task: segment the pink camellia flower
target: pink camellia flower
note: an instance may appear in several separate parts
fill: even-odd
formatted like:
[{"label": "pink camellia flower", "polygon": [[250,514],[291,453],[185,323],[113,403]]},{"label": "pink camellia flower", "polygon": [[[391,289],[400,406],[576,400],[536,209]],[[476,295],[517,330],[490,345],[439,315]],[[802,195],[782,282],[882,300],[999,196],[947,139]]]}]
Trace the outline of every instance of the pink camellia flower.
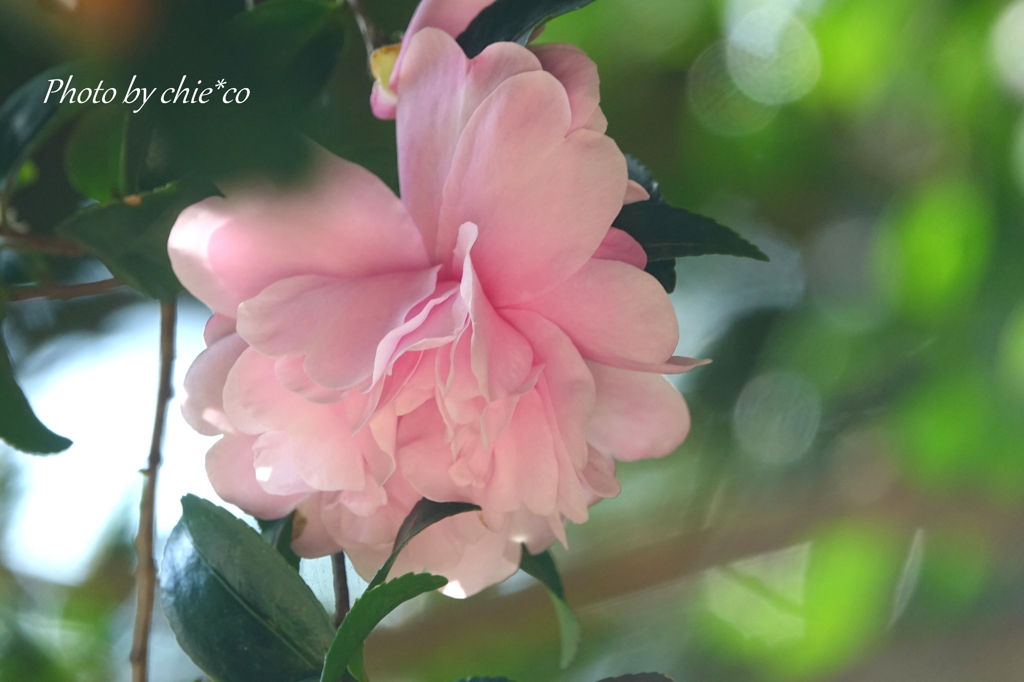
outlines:
[{"label": "pink camellia flower", "polygon": [[397,119],[401,200],[366,170],[321,151],[311,182],[301,190],[250,185],[233,187],[182,212],[172,231],[168,250],[181,282],[215,312],[206,329],[207,348],[186,376],[185,418],[201,433],[224,435],[207,454],[207,471],[220,496],[254,515],[273,519],[298,509],[294,548],[305,557],[346,551],[362,576],[370,577],[389,552],[401,521],[419,498],[477,503],[483,511],[445,519],[418,536],[403,553],[394,571],[427,570],[449,577],[448,594],[467,595],[509,577],[518,567],[521,542],[535,552],[564,537],[564,522],[585,522],[589,503],[618,494],[614,462],[667,455],[681,443],[690,427],[686,404],[662,374],[683,372],[699,362],[673,356],[679,333],[672,305],[657,281],[643,271],[647,259],[638,242],[610,225],[623,204],[644,194],[628,182],[625,158],[604,132],[592,62],[583,57],[565,61],[557,71],[545,71],[542,56],[511,42],[492,45],[471,61],[443,30],[424,28],[410,38],[401,67]]},{"label": "pink camellia flower", "polygon": [[[441,30],[453,37],[459,36],[482,10],[492,4],[495,0],[422,0],[415,11],[401,43],[380,48],[371,57],[371,66],[375,79],[371,94],[371,108],[378,118],[389,120],[396,118],[397,96],[401,66],[413,36],[424,28],[433,28]],[[553,43],[528,47],[541,60],[542,68],[564,81],[567,76],[577,79],[576,87],[570,88],[570,92],[576,92],[584,96],[598,98],[598,82],[596,65],[578,48],[569,44]],[[608,123],[599,107],[592,111],[593,119],[588,126],[603,133]]]},{"label": "pink camellia flower", "polygon": [[398,80],[400,65],[412,37],[423,28],[437,28],[455,38],[462,33],[482,10],[495,0],[422,0],[415,11],[401,43],[380,48],[371,58],[371,68],[376,79],[371,93],[371,107],[378,118],[387,120],[394,119],[396,115]]}]

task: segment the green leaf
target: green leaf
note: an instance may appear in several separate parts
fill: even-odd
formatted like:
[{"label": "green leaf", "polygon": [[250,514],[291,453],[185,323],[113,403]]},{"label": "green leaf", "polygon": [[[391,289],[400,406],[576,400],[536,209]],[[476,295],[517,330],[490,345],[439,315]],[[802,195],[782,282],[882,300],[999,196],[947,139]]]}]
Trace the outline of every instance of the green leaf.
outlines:
[{"label": "green leaf", "polygon": [[358,682],[368,682],[368,678],[365,671],[364,654],[364,648],[361,644],[358,650],[353,656],[348,665],[347,672]]},{"label": "green leaf", "polygon": [[368,590],[355,601],[338,630],[327,654],[320,682],[340,682],[347,671],[350,664],[361,648],[365,640],[380,621],[401,604],[423,594],[440,588],[447,584],[447,579],[427,573],[415,574],[410,573]]},{"label": "green leaf", "polygon": [[111,273],[125,284],[150,297],[161,300],[173,299],[182,289],[171,267],[167,251],[167,242],[170,230],[180,212],[185,208],[216,193],[212,186],[204,183],[181,181],[153,191],[127,197],[121,201],[91,206],[77,212],[57,228],[59,233],[77,241],[107,266]]},{"label": "green leaf", "polygon": [[458,502],[435,502],[423,497],[412,509],[403,522],[397,534],[393,549],[391,554],[368,585],[367,590],[383,584],[398,555],[411,539],[431,525],[456,514],[472,511],[479,511],[480,507],[473,504]]},{"label": "green leaf", "polygon": [[307,585],[273,547],[269,546],[254,530],[222,508],[190,494],[182,499],[183,515],[168,540],[160,570],[163,608],[182,648],[202,670],[220,682],[294,682],[317,676],[334,633],[331,619]]},{"label": "green leaf", "polygon": [[645,271],[655,277],[663,287],[667,293],[671,293],[675,290],[677,282],[677,277],[675,267],[676,263],[675,260],[665,260],[661,261],[649,261],[645,269]]},{"label": "green leaf", "polygon": [[676,286],[675,258],[714,254],[740,256],[768,262],[768,257],[755,246],[730,229],[709,218],[667,204],[651,171],[634,157],[626,155],[629,179],[638,183],[651,195],[649,200],[624,206],[612,225],[627,232],[642,245],[649,258],[645,271],[654,276],[668,293],[672,293]]},{"label": "green leaf", "polygon": [[[474,504],[458,502],[435,502],[422,497],[410,511],[397,532],[392,552],[367,586],[367,592],[385,583],[389,573],[402,549],[418,534],[435,523],[454,515],[471,511],[479,511],[480,507]],[[365,682],[367,678],[363,666],[362,643],[348,665],[348,673],[360,682]]]},{"label": "green leaf", "polygon": [[87,113],[78,124],[68,144],[65,154],[65,167],[70,184],[80,193],[100,203],[106,203],[120,198],[124,195],[126,155],[127,110],[117,106],[99,106]]},{"label": "green leaf", "polygon": [[548,551],[535,555],[530,554],[524,544],[522,548],[521,569],[542,583],[547,588],[555,608],[561,636],[561,653],[560,664],[562,669],[567,668],[576,657],[582,637],[582,630],[578,620],[565,600],[564,589],[552,556]]},{"label": "green leaf", "polygon": [[594,0],[497,0],[494,3],[484,8],[457,39],[468,57],[473,58],[480,54],[488,45],[498,42],[515,42],[526,45],[534,31],[548,20],[590,4]]},{"label": "green leaf", "polygon": [[651,261],[669,260],[673,258],[714,254],[739,256],[767,262],[768,257],[757,247],[730,229],[709,218],[663,203],[648,201],[625,205],[614,222],[614,226],[627,232],[642,245]]},{"label": "green leaf", "polygon": [[274,520],[257,519],[263,538],[276,549],[295,570],[299,570],[300,559],[291,548],[293,534],[295,511],[287,516]]},{"label": "green leaf", "polygon": [[503,677],[473,677],[471,678],[464,678],[458,682],[513,682],[507,678]]},{"label": "green leaf", "polygon": [[[10,446],[27,453],[44,455],[59,453],[72,445],[71,441],[50,431],[35,415],[26,397],[15,379],[6,346],[0,336],[0,438]],[[0,323],[4,319],[4,310],[0,306]]]},{"label": "green leaf", "polygon": [[270,0],[236,16],[233,27],[237,38],[256,69],[266,76],[273,79],[292,96],[302,100],[309,100],[324,86],[345,43],[345,17],[343,4],[309,0]]},{"label": "green leaf", "polygon": [[70,65],[64,64],[45,70],[16,90],[4,103],[0,109],[0,186],[31,152],[34,145],[44,136],[44,132],[61,107],[58,96],[46,97],[50,79],[58,79],[65,80],[70,73]]},{"label": "green leaf", "polygon": [[672,679],[665,675],[657,673],[640,673],[638,674],[629,674],[618,677],[601,680],[600,682],[674,682]]}]

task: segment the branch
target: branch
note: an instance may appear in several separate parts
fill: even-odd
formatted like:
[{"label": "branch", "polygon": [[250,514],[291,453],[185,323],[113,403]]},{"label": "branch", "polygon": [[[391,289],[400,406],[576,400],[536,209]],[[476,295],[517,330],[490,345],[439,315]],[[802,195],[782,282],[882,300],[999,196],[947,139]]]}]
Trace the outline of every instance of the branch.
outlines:
[{"label": "branch", "polygon": [[348,587],[344,552],[339,552],[331,556],[334,579],[335,601],[335,626],[339,627],[350,609]]},{"label": "branch", "polygon": [[66,285],[46,284],[42,285],[14,287],[6,292],[6,297],[9,302],[43,298],[54,300],[66,300],[105,293],[115,290],[123,286],[121,282],[115,278],[80,284]]},{"label": "branch", "polygon": [[160,374],[155,419],[147,469],[143,472],[145,477],[136,547],[138,562],[137,574],[138,596],[133,642],[130,658],[133,682],[147,682],[148,650],[156,583],[156,568],[153,555],[155,503],[157,472],[161,462],[161,449],[166,421],[167,408],[172,395],[172,374],[175,351],[176,301],[161,301]]},{"label": "branch", "polygon": [[55,237],[47,237],[16,232],[5,226],[0,226],[0,245],[21,252],[34,252],[52,255],[72,257],[78,257],[86,254],[80,245],[72,241]]},{"label": "branch", "polygon": [[365,45],[368,57],[379,47],[384,43],[384,41],[381,33],[369,16],[362,4],[361,0],[345,0],[347,5],[354,15]]},{"label": "branch", "polygon": [[[1024,516],[1017,510],[1005,509],[977,497],[934,497],[899,485],[884,496],[868,504],[845,500],[833,489],[824,487],[807,500],[796,494],[780,494],[771,503],[752,506],[734,519],[636,547],[595,562],[582,563],[561,574],[564,585],[571,585],[572,606],[578,611],[624,599],[641,591],[655,589],[695,576],[708,569],[725,566],[742,559],[782,549],[814,539],[822,526],[844,518],[876,522],[883,521],[887,526],[910,534],[918,528],[952,527],[967,530],[985,541],[987,546],[1005,551],[1010,562],[1018,560],[1015,553],[1024,543]],[[428,619],[414,620],[394,630],[377,630],[366,647],[370,665],[386,677],[416,676],[416,669],[406,662],[421,660],[454,641],[465,641],[501,622],[507,625],[506,637],[536,636],[536,623],[550,623],[550,601],[539,584],[516,593],[483,595],[456,605],[446,601],[435,604]],[[374,652],[403,651],[403,657],[373,656]]]}]

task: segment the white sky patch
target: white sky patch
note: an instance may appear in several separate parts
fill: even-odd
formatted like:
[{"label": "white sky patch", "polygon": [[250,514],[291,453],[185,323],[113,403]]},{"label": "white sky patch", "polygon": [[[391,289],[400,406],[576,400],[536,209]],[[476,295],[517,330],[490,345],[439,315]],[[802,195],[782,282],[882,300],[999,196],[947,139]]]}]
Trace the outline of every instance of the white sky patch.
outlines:
[{"label": "white sky patch", "polygon": [[[146,466],[153,423],[158,375],[159,312],[156,303],[134,305],[112,316],[105,335],[81,334],[63,336],[44,345],[19,368],[24,388],[37,414],[52,430],[75,441],[65,453],[42,458],[12,452],[11,458],[17,469],[19,495],[2,549],[8,566],[16,571],[60,583],[73,584],[83,580],[99,547],[112,523],[121,521],[126,511],[135,524],[142,481],[139,471]],[[180,516],[180,497],[191,492],[220,504],[205,475],[204,454],[216,439],[196,434],[184,421],[180,412],[183,378],[194,357],[203,350],[202,330],[209,313],[197,306],[180,306],[175,369],[175,396],[169,409],[163,464],[159,473],[156,518],[160,548]]]}]

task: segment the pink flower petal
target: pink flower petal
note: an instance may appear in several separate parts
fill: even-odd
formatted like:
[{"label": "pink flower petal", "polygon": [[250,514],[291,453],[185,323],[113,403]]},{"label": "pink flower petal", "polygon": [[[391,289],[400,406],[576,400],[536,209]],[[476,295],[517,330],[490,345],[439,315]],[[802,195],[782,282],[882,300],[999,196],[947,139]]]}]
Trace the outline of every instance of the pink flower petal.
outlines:
[{"label": "pink flower petal", "polygon": [[335,554],[343,549],[342,545],[336,541],[324,523],[321,513],[323,493],[308,497],[299,504],[293,527],[292,549],[299,556],[305,558],[315,558]]},{"label": "pink flower petal", "polygon": [[542,379],[558,429],[558,436],[564,444],[570,460],[582,467],[587,457],[588,448],[583,433],[593,411],[596,399],[596,391],[593,379],[587,366],[568,336],[553,323],[533,311],[509,309],[505,313],[510,322],[529,340],[535,351],[538,362],[544,365]]},{"label": "pink flower petal", "polygon": [[224,437],[211,448],[206,457],[206,470],[214,489],[225,502],[236,505],[246,512],[263,519],[275,519],[283,517],[290,513],[306,495],[302,494],[283,496],[273,495],[265,491],[256,479],[253,448],[255,437],[232,434]]},{"label": "pink flower petal", "polygon": [[591,362],[589,366],[593,374],[597,388],[597,404],[587,432],[587,439],[598,450],[621,461],[630,461],[667,455],[673,451],[683,442],[690,428],[690,415],[683,396],[663,376],[626,370]]},{"label": "pink flower petal", "polygon": [[287,433],[280,431],[268,431],[259,436],[253,445],[254,459],[253,465],[256,473],[256,478],[262,488],[269,493],[276,495],[311,494],[317,491],[306,484],[295,464],[296,453],[292,451],[290,438]]},{"label": "pink flower petal", "polygon": [[624,199],[624,205],[629,204],[646,201],[650,200],[650,195],[644,187],[635,181],[629,180],[626,196]]},{"label": "pink flower petal", "polygon": [[707,359],[697,359],[681,356],[672,356],[663,363],[645,363],[613,358],[606,359],[605,364],[627,370],[657,374],[666,374],[675,375],[685,373],[697,367],[703,366],[712,363]]},{"label": "pink flower petal", "polygon": [[539,313],[559,326],[572,340],[585,358],[612,364],[622,361],[649,364],[666,363],[678,343],[679,333],[673,306],[659,283],[653,277],[631,265],[613,260],[591,259],[569,279],[546,295],[529,302],[524,306]]},{"label": "pink flower petal", "polygon": [[314,275],[294,277],[274,283],[254,298],[243,303],[238,310],[238,332],[257,350],[270,357],[305,356],[303,368],[313,381],[323,387],[338,390],[349,389],[373,374],[377,347],[389,332],[403,323],[408,313],[435,289],[437,268],[426,270],[394,273],[350,280],[343,280]]},{"label": "pink flower petal", "polygon": [[614,459],[591,447],[589,453],[587,464],[582,473],[591,494],[597,499],[616,497],[621,491],[621,487],[615,476],[616,466]]},{"label": "pink flower petal", "polygon": [[487,297],[497,308],[531,299],[548,291],[581,267],[596,251],[622,205],[627,179],[625,158],[610,139],[591,130],[581,129],[567,135],[573,117],[564,88],[554,77],[543,72],[529,72],[508,78],[480,105],[460,139],[445,188],[438,237],[438,252],[452,252],[460,226],[469,221],[479,226],[479,236],[473,248],[473,261]]},{"label": "pink flower petal", "polygon": [[594,254],[593,258],[608,260],[615,260],[630,264],[642,271],[647,265],[647,256],[642,246],[629,234],[617,228],[612,227],[608,231],[603,241]]},{"label": "pink flower petal", "polygon": [[199,433],[210,436],[233,431],[233,426],[224,411],[223,402],[224,385],[231,368],[248,346],[239,335],[233,333],[214,342],[198,356],[186,374],[184,381],[185,398],[182,405],[182,413],[187,423]]},{"label": "pink flower petal", "polygon": [[236,322],[234,318],[218,313],[214,313],[210,318],[204,328],[203,338],[207,346],[211,346],[216,341],[235,332]]},{"label": "pink flower petal", "polygon": [[412,541],[407,549],[409,556],[403,570],[408,570],[417,563],[422,563],[423,567],[448,577],[449,583],[441,590],[445,595],[456,598],[469,597],[489,586],[506,580],[518,570],[522,551],[518,544],[509,540],[505,532],[483,532],[474,540],[469,541],[457,534],[454,543],[458,550],[447,554],[457,559],[452,565],[438,569],[429,559],[429,553],[426,561],[416,561],[425,550],[429,551],[449,527],[460,527],[468,523],[480,524],[477,515],[465,514],[445,520],[428,529]]},{"label": "pink flower petal", "polygon": [[318,490],[363,490],[366,484],[365,461],[372,459],[383,459],[389,468],[390,457],[379,448],[368,428],[353,435],[350,424],[361,415],[362,405],[349,409],[349,399],[329,405],[311,403],[280,385],[274,372],[274,361],[250,349],[243,353],[229,375],[225,388],[225,408],[229,416],[240,430],[258,435],[266,431],[281,431],[288,435],[287,441],[279,440],[266,444],[284,449],[293,454],[294,466],[307,484]]},{"label": "pink flower petal", "polygon": [[[553,514],[557,510],[559,474],[558,459],[555,450],[554,435],[539,395],[531,391],[520,398],[511,422],[502,436],[494,443],[494,470],[487,485],[488,495],[485,506],[485,514],[490,507],[500,511],[514,511],[523,505],[530,511],[541,516]],[[510,477],[509,481],[502,481],[502,477]]]},{"label": "pink flower petal", "polygon": [[607,121],[603,116],[595,117],[595,113],[599,110],[600,98],[600,81],[596,64],[580,49],[571,45],[559,43],[549,43],[530,47],[539,59],[544,70],[556,77],[563,85],[568,95],[572,113],[572,121],[569,132],[594,125],[591,129],[603,134],[607,129]]},{"label": "pink flower petal", "polygon": [[375,82],[371,91],[371,109],[375,117],[384,120],[391,120],[395,119],[397,112],[397,98],[392,92],[388,92],[380,82]]},{"label": "pink flower petal", "polygon": [[445,425],[437,408],[433,403],[429,402],[402,418],[399,427],[397,459],[402,475],[420,495],[436,501],[470,501],[466,491],[459,488],[447,473],[454,462],[454,457],[450,447],[444,441]]},{"label": "pink flower petal", "polygon": [[442,192],[458,142],[468,121],[484,99],[510,76],[524,72],[541,70],[540,62],[529,50],[511,43],[495,43],[471,61],[450,35],[433,27],[416,32],[403,48],[402,63],[394,72],[401,80],[397,109],[399,172],[402,198],[421,232],[425,243],[437,262],[450,255],[453,244],[446,245],[447,250],[434,248],[442,200]]},{"label": "pink flower petal", "polygon": [[267,184],[250,184],[242,188],[225,187],[227,198],[211,197],[182,211],[170,233],[169,252],[174,270],[185,287],[215,311],[234,318],[238,305],[256,295],[273,282],[293,276],[314,274],[350,278],[428,267],[427,256],[417,230],[402,205],[384,183],[364,169],[321,150],[316,155],[316,165],[305,185],[286,189]]},{"label": "pink flower petal", "polygon": [[533,351],[527,340],[494,309],[484,293],[474,270],[471,256],[467,255],[463,268],[461,291],[462,298],[469,304],[472,323],[471,364],[473,373],[478,379],[481,394],[488,401],[501,399],[520,392],[533,367]]}]

